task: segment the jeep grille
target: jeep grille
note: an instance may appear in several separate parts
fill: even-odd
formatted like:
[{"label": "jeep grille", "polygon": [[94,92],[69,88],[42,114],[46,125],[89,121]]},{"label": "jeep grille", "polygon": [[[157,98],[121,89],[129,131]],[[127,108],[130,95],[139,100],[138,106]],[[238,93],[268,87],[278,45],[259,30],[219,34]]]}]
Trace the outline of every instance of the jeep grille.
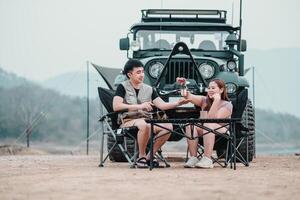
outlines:
[{"label": "jeep grille", "polygon": [[[187,79],[193,79],[197,80],[198,78],[198,76],[196,72],[197,68],[197,66],[193,66],[193,64],[191,61],[187,60],[186,61],[182,60],[178,61],[174,60],[172,62],[172,60],[167,64],[166,69],[167,70],[166,77],[166,84],[172,84],[176,81],[176,77],[184,77]],[[199,64],[197,63],[196,63],[197,65]]]}]

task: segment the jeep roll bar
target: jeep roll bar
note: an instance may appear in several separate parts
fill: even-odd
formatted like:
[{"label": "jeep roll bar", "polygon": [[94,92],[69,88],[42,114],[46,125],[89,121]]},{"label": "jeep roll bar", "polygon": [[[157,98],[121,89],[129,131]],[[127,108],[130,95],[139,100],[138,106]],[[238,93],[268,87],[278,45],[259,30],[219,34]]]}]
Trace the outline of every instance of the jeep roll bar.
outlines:
[{"label": "jeep roll bar", "polygon": [[142,22],[199,22],[218,23],[226,23],[226,17],[227,11],[223,10],[197,10],[177,9],[149,9],[145,10],[141,10],[142,14]]}]

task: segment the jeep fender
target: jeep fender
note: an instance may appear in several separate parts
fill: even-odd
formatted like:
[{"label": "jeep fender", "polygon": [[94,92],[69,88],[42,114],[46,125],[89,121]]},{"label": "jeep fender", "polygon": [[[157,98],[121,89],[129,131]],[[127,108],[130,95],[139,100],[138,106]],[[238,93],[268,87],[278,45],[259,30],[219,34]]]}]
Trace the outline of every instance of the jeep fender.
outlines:
[{"label": "jeep fender", "polygon": [[220,72],[220,74],[219,72],[215,78],[217,79],[221,79],[225,81],[225,83],[233,83],[237,85],[237,87],[249,87],[249,83],[245,77],[239,77],[236,73],[226,72]]}]

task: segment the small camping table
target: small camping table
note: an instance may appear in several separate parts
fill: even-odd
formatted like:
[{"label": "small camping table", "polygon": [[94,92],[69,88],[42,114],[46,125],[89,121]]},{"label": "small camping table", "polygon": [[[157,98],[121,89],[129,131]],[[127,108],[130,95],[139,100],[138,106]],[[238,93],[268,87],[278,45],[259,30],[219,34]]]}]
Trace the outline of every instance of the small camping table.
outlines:
[{"label": "small camping table", "polygon": [[[232,152],[233,159],[230,159],[230,168],[231,166],[231,169],[233,164],[233,169],[236,170],[236,133],[235,124],[241,120],[237,118],[224,119],[218,118],[220,119],[211,119],[206,118],[202,119],[146,119],[145,121],[151,125],[150,147],[150,168],[148,169],[152,170],[153,168],[153,161],[154,155],[153,155],[154,133],[154,126],[157,126],[170,131],[170,133],[178,134],[189,139],[195,139],[203,136],[198,136],[194,137],[192,133],[192,137],[189,137],[182,133],[175,130],[171,130],[159,124],[170,123],[176,125],[185,126],[189,125],[193,126],[193,125],[203,129],[203,130],[208,131],[204,134],[212,133],[216,135],[218,135],[228,140],[230,145],[230,152]],[[223,124],[220,128],[217,129],[210,129],[204,125],[208,123],[212,123]],[[218,129],[223,128],[221,127],[226,127],[229,126],[229,134],[226,134],[218,132]]]}]

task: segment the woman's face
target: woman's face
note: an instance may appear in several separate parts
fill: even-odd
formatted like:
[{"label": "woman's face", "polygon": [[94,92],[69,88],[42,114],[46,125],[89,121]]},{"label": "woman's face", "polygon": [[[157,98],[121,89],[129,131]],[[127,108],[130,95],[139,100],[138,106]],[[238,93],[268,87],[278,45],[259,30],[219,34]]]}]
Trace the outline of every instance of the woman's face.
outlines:
[{"label": "woman's face", "polygon": [[207,93],[209,98],[212,98],[214,94],[219,94],[221,95],[223,91],[223,89],[220,89],[217,84],[213,81],[209,83],[208,89]]}]

